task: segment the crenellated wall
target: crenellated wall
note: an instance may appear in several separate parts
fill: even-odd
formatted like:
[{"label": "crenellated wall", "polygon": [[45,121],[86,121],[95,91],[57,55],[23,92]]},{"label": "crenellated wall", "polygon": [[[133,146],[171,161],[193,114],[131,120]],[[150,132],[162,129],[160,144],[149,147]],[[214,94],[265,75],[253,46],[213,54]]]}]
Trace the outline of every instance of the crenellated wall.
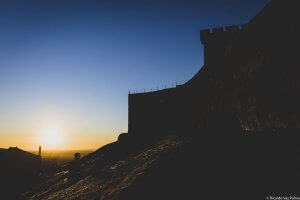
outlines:
[{"label": "crenellated wall", "polygon": [[231,38],[237,34],[238,34],[246,30],[246,24],[241,24],[243,25],[234,25],[222,27],[217,27],[209,29],[205,29],[200,31],[200,37],[202,44],[206,44],[209,42],[217,40],[222,40],[227,37],[227,38]]},{"label": "crenellated wall", "polygon": [[232,46],[233,41],[241,37],[241,36],[246,30],[246,25],[244,24],[239,26],[237,25],[228,26],[224,27],[218,27],[210,29],[201,30],[200,33],[200,37],[201,41],[204,46],[204,65],[208,65],[212,67],[218,65],[224,61],[226,54],[224,54],[224,52],[229,51]]}]

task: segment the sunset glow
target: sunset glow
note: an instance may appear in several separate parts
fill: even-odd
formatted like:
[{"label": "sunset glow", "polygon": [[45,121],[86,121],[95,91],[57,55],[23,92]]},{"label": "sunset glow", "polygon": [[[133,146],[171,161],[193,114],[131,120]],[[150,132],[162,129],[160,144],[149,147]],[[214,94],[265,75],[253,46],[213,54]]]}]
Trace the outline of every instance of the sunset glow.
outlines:
[{"label": "sunset glow", "polygon": [[45,147],[46,148],[50,149],[59,148],[64,144],[64,134],[62,130],[56,127],[50,127],[46,129],[41,133],[41,145]]}]

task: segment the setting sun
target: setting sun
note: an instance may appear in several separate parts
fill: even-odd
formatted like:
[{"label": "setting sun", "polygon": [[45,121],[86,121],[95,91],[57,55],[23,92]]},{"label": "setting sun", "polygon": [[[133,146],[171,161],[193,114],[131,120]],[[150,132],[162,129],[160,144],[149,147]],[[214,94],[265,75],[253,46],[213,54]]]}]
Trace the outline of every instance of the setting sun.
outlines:
[{"label": "setting sun", "polygon": [[63,143],[64,138],[63,131],[60,129],[55,127],[51,127],[46,129],[41,133],[41,139],[42,145],[46,147],[47,148],[59,148]]}]

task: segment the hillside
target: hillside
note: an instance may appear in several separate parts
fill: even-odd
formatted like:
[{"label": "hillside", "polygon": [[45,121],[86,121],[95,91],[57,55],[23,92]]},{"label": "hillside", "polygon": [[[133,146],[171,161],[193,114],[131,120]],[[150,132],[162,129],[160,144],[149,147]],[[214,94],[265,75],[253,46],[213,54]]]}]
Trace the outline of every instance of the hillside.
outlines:
[{"label": "hillside", "polygon": [[169,136],[158,141],[144,142],[137,144],[129,140],[112,143],[81,159],[80,175],[76,178],[70,180],[68,168],[46,176],[37,184],[35,188],[23,195],[23,199],[93,199],[110,200],[133,199],[193,199],[197,197],[205,199],[229,198],[234,199],[263,199],[269,195],[299,195],[299,187],[293,183],[300,178],[298,170],[300,166],[297,160],[299,153],[296,142],[288,138],[275,137],[271,138],[265,137],[249,137],[229,145],[221,141],[204,140],[200,142],[193,138],[183,138],[176,136]]},{"label": "hillside", "polygon": [[[180,152],[185,143],[183,139],[173,136],[171,136],[152,144],[146,142],[135,145],[130,141],[117,142],[110,144],[87,156],[81,159],[80,174],[76,179],[70,179],[68,175],[68,170],[62,171],[51,175],[47,177],[34,190],[24,194],[24,197],[30,199],[117,199],[121,199],[132,196],[141,195],[145,196],[145,192],[150,193],[146,195],[150,198],[152,190],[162,190],[159,187],[163,181],[169,181],[173,173],[179,172],[177,166],[172,170],[172,164],[176,164],[176,156],[180,155]],[[165,163],[169,166],[170,173],[162,174],[160,171],[159,166],[166,168]],[[141,193],[140,189],[145,191]],[[178,178],[174,176],[174,180]]]}]

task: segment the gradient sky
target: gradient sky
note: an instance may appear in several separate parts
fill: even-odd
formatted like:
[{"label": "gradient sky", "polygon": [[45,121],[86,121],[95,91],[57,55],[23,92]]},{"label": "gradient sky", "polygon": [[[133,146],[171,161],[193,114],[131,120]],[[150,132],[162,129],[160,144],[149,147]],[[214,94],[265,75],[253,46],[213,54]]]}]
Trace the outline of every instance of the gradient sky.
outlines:
[{"label": "gradient sky", "polygon": [[185,0],[112,0],[102,1],[80,0],[25,0],[19,1],[13,0],[5,1],[1,0],[0,6],[0,147],[17,146],[28,150],[35,149],[43,142],[39,139],[41,132],[50,127],[58,127],[63,133],[65,141],[55,147],[61,149],[94,149],[117,139],[118,133],[127,132],[128,90],[137,91],[173,86],[176,82],[182,83],[188,80],[199,70],[203,63],[203,48],[199,39],[199,30],[213,27],[245,23],[250,20],[269,0],[201,0],[197,1]]}]

